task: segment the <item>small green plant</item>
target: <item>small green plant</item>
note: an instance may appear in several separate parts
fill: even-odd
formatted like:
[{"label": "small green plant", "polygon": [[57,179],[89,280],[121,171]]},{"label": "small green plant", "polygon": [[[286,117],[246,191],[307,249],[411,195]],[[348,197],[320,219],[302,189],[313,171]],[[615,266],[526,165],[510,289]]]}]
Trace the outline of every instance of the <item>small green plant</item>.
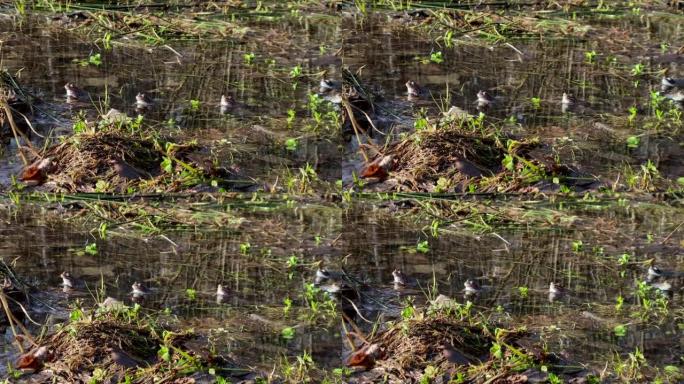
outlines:
[{"label": "small green plant", "polygon": [[402,310],[401,313],[402,319],[407,320],[411,319],[414,316],[415,312],[415,308],[409,301]]},{"label": "small green plant", "polygon": [[503,355],[503,349],[502,345],[496,342],[494,342],[490,348],[490,355],[497,359],[502,359]]},{"label": "small green plant", "polygon": [[555,374],[551,372],[548,372],[548,380],[549,384],[562,384],[562,379]]},{"label": "small green plant", "polygon": [[169,362],[171,359],[171,352],[168,346],[162,345],[158,351],[157,353],[158,357],[164,361]]},{"label": "small green plant", "polygon": [[85,120],[79,117],[74,123],[73,126],[73,130],[75,134],[77,134],[84,133],[90,130]]},{"label": "small green plant", "polygon": [[414,127],[417,132],[427,129],[429,125],[428,122],[428,120],[424,117],[418,117],[414,122]]},{"label": "small green plant", "polygon": [[161,169],[165,172],[170,174],[173,173],[173,160],[169,157],[164,156],[162,161],[160,165]]},{"label": "small green plant", "polygon": [[80,308],[76,308],[69,312],[69,318],[72,322],[76,322],[82,320],[84,315],[82,310]]},{"label": "small green plant", "polygon": [[99,179],[101,180],[97,180],[95,187],[95,191],[99,193],[104,193],[108,191],[110,191],[111,187],[110,183],[106,180],[105,180]]},{"label": "small green plant", "polygon": [[84,250],[86,254],[91,255],[97,255],[98,253],[97,243],[92,243],[86,245]]},{"label": "small green plant", "polygon": [[628,120],[630,124],[633,123],[636,117],[637,113],[637,107],[635,106],[633,106],[629,108],[628,113],[629,113]]},{"label": "small green plant", "polygon": [[286,264],[289,269],[291,269],[296,268],[299,264],[299,260],[296,255],[292,255],[287,259]]},{"label": "small green plant", "polygon": [[645,67],[643,64],[639,63],[637,63],[632,67],[631,72],[632,76],[638,76],[642,75]]},{"label": "small green plant", "polygon": [[650,94],[650,105],[653,110],[657,110],[665,98],[664,96],[659,93],[661,92],[655,91],[651,91]]},{"label": "small green plant", "polygon": [[101,222],[98,228],[98,231],[100,239],[105,240],[107,237],[108,228],[108,224],[105,222]]},{"label": "small green plant", "polygon": [[529,293],[529,288],[527,287],[522,286],[518,287],[518,292],[522,298],[527,298]]},{"label": "small green plant", "polygon": [[430,61],[434,63],[440,64],[441,63],[444,61],[442,52],[440,51],[435,52],[431,53],[430,57]]},{"label": "small green plant", "polygon": [[251,249],[251,244],[248,242],[244,242],[246,243],[241,243],[239,247],[240,251],[241,254],[246,255],[250,253]]},{"label": "small green plant", "polygon": [[640,142],[640,138],[637,136],[629,136],[626,141],[627,147],[631,149],[635,149],[639,147]]},{"label": "small green plant", "polygon": [[106,32],[102,38],[101,39],[103,46],[103,47],[106,51],[110,51],[112,49],[112,45],[111,42],[112,36],[110,32]]},{"label": "small green plant", "polygon": [[199,111],[201,104],[200,100],[192,99],[194,100],[190,100],[190,109],[192,112],[196,112]]},{"label": "small green plant", "polygon": [[293,67],[290,72],[290,77],[293,78],[297,78],[301,76],[302,74],[302,68],[300,65],[296,65],[298,66]]},{"label": "small green plant", "polygon": [[91,377],[88,383],[91,384],[95,384],[102,383],[106,382],[107,372],[107,371],[99,367],[93,370]]},{"label": "small green plant", "polygon": [[293,122],[294,122],[296,115],[296,113],[294,109],[288,109],[287,114],[287,119],[286,119],[288,127],[291,127]]},{"label": "small green plant", "polygon": [[440,220],[434,218],[430,226],[431,235],[435,238],[437,238],[439,235]]},{"label": "small green plant", "polygon": [[197,299],[197,294],[196,290],[191,288],[187,288],[185,291],[187,296],[189,300],[193,301]]},{"label": "small green plant", "polygon": [[453,30],[450,29],[445,32],[443,37],[442,40],[443,40],[446,47],[449,48],[453,47]]},{"label": "small green plant", "polygon": [[622,266],[626,266],[630,261],[631,255],[627,253],[623,253],[623,254],[619,256],[618,261],[618,265]]},{"label": "small green plant", "polygon": [[440,177],[437,181],[437,182],[434,189],[436,193],[441,193],[448,192],[452,188],[450,179],[444,177]]},{"label": "small green plant", "polygon": [[298,148],[298,140],[295,138],[288,138],[285,142],[285,147],[287,151],[291,151],[292,152],[296,151]]},{"label": "small green plant", "polygon": [[502,164],[504,168],[512,172],[515,168],[515,163],[513,155],[509,154],[506,154],[502,160]]},{"label": "small green plant", "polygon": [[427,240],[425,240],[417,243],[416,248],[417,251],[421,253],[425,253],[429,252],[430,249],[429,244]]},{"label": "small green plant", "polygon": [[26,14],[26,0],[15,0],[14,2],[14,6],[16,11],[19,16],[24,17]]},{"label": "small green plant", "polygon": [[662,54],[663,54],[667,53],[670,48],[670,45],[666,42],[664,42],[660,44],[660,50]]},{"label": "small green plant", "polygon": [[422,384],[430,384],[434,382],[432,381],[438,377],[440,373],[439,368],[436,367],[432,365],[428,365],[424,370],[423,374],[420,379],[419,383]]},{"label": "small green plant", "polygon": [[537,97],[532,97],[531,100],[532,104],[535,109],[539,109],[541,105],[541,98]]},{"label": "small green plant", "polygon": [[583,249],[583,244],[582,240],[572,241],[572,248],[573,252],[578,253],[582,251]]},{"label": "small green plant", "polygon": [[627,328],[626,326],[622,324],[619,324],[615,326],[613,330],[614,334],[618,337],[622,337],[626,336],[627,332]]},{"label": "small green plant", "polygon": [[100,52],[96,54],[91,54],[87,59],[81,60],[74,60],[77,61],[79,65],[84,66],[92,65],[96,66],[100,66],[102,64],[102,60]]},{"label": "small green plant", "polygon": [[292,301],[289,297],[286,297],[283,301],[284,306],[283,309],[284,315],[287,316],[291,310],[293,302]]},{"label": "small green plant", "polygon": [[590,63],[594,63],[597,54],[596,51],[592,50],[593,51],[589,51],[585,52],[585,58],[586,62]]},{"label": "small green plant", "polygon": [[253,64],[254,61],[256,56],[255,55],[254,53],[247,53],[243,54],[243,59],[245,64],[249,65]]}]

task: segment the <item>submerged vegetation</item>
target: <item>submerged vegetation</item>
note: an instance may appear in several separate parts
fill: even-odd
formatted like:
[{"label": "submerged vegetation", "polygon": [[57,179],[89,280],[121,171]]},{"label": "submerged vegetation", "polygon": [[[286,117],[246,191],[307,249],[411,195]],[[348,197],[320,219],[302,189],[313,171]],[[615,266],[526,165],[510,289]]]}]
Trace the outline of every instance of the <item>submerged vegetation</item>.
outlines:
[{"label": "submerged vegetation", "polygon": [[15,0],[1,5],[2,70],[0,74],[0,224],[2,329],[14,345],[0,355],[4,382],[160,383],[164,382],[485,383],[676,383],[684,380],[683,328],[684,162],[682,158],[684,85],[681,56],[682,5],[678,1],[450,2],[388,0],[213,2],[68,2]]}]

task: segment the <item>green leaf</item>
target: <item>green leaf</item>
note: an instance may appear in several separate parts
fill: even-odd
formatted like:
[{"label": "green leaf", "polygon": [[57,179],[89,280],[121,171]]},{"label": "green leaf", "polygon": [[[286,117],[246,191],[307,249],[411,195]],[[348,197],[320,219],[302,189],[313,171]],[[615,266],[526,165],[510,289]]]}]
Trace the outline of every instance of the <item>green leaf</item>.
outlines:
[{"label": "green leaf", "polygon": [[502,161],[502,164],[507,170],[512,171],[514,170],[514,165],[515,167],[513,155],[507,154]]},{"label": "green leaf", "polygon": [[73,321],[77,321],[81,320],[83,316],[83,312],[79,309],[75,309],[70,312],[70,320]]},{"label": "green leaf", "polygon": [[98,53],[94,55],[91,55],[88,59],[88,63],[96,66],[100,66],[102,64],[101,55],[102,54]]},{"label": "green leaf", "polygon": [[171,359],[171,353],[168,347],[164,346],[161,346],[158,352],[158,356],[163,360],[169,362]]},{"label": "green leaf", "polygon": [[284,339],[289,340],[293,339],[295,335],[295,329],[291,327],[286,327],[281,331],[281,335]]},{"label": "green leaf", "polygon": [[295,138],[288,138],[285,143],[285,146],[288,151],[296,151],[298,147],[298,140]]},{"label": "green leaf", "polygon": [[627,332],[627,328],[625,325],[619,324],[614,327],[614,334],[618,337],[622,337],[626,336]]},{"label": "green leaf", "polygon": [[97,245],[96,243],[92,243],[85,246],[85,252],[90,255],[97,255],[98,253]]},{"label": "green leaf", "polygon": [[438,64],[442,63],[444,61],[442,52],[440,51],[439,51],[432,53],[430,56],[430,61],[431,61]]},{"label": "green leaf", "polygon": [[190,300],[196,300],[197,296],[196,294],[196,290],[191,288],[187,288],[186,290],[186,294]]},{"label": "green leaf", "polygon": [[419,242],[416,246],[416,249],[418,252],[425,253],[429,252],[430,248],[429,249],[429,244],[427,240]]},{"label": "green leaf", "polygon": [[626,139],[627,146],[628,148],[633,149],[637,148],[639,146],[640,142],[640,141],[639,137],[635,136],[631,136]]},{"label": "green leaf", "polygon": [[173,169],[173,163],[170,157],[163,157],[163,160],[161,164],[161,168],[167,173],[172,173]]}]

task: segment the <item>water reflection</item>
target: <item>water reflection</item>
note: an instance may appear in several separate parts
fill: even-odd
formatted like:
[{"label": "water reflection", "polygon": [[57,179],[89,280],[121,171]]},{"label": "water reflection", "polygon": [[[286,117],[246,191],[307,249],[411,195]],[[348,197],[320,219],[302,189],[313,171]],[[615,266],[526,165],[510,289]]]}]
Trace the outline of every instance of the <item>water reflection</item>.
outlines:
[{"label": "water reflection", "polygon": [[[603,210],[599,216],[604,228],[570,227],[566,229],[514,228],[483,236],[453,233],[447,229],[435,238],[416,228],[380,212],[371,213],[361,206],[350,210],[315,207],[302,207],[276,215],[246,214],[248,224],[233,232],[174,233],[171,242],[157,236],[143,240],[113,235],[104,241],[57,224],[37,223],[27,218],[0,228],[5,233],[0,242],[6,260],[16,260],[18,273],[34,278],[37,286],[52,292],[67,303],[76,296],[61,294],[62,270],[82,279],[86,288],[78,297],[91,301],[97,287],[104,286],[105,295],[128,303],[139,302],[147,309],[166,309],[193,324],[207,317],[235,324],[248,315],[258,320],[243,330],[252,336],[240,341],[235,348],[258,348],[265,355],[271,352],[269,345],[282,345],[280,330],[304,322],[283,316],[283,303],[286,298],[293,300],[296,311],[306,311],[302,297],[305,285],[315,283],[316,269],[304,266],[321,261],[332,274],[342,270],[374,298],[358,307],[368,317],[382,313],[398,315],[406,296],[414,296],[416,306],[439,293],[461,302],[472,299],[477,307],[499,308],[514,319],[524,319],[525,323],[544,325],[574,323],[582,310],[589,314],[570,335],[582,345],[600,341],[615,320],[600,308],[613,308],[619,295],[628,303],[636,303],[635,282],[646,279],[647,268],[638,263],[654,255],[671,270],[684,270],[684,261],[676,259],[677,248],[653,247],[642,234],[649,233],[657,240],[666,237],[681,211],[663,209]],[[329,329],[298,334],[295,342],[286,344],[290,351],[306,348],[321,352],[317,359],[339,365],[339,330]],[[398,269],[416,284],[405,292],[395,293],[392,272]],[[142,295],[131,295],[131,287],[136,281],[148,288]],[[549,304],[551,282],[565,287]],[[618,256],[629,252],[632,264],[620,267]],[[89,254],[82,251],[87,243],[97,243],[97,254]],[[595,212],[576,211],[583,220],[594,220]],[[302,267],[291,268],[287,261],[292,255],[299,259]],[[463,288],[470,279],[480,288],[472,292]],[[635,347],[634,341],[620,339],[621,345],[627,349]],[[417,244],[426,239],[428,251],[417,252]],[[682,303],[684,297],[677,291],[670,304]],[[666,342],[662,334],[652,334],[655,340]],[[595,349],[596,357],[605,351],[598,345]],[[217,298],[218,283],[225,294]],[[613,226],[620,222],[619,232]]]},{"label": "water reflection", "polygon": [[[64,304],[110,296],[127,304],[140,303],[146,311],[166,310],[187,325],[210,331],[218,349],[239,353],[250,363],[272,364],[276,356],[311,351],[317,364],[340,366],[344,333],[336,320],[322,327],[310,321],[305,295],[319,266],[351,276],[368,299],[358,308],[350,308],[341,297],[334,298],[341,309],[373,318],[381,313],[396,316],[411,296],[418,307],[440,293],[460,302],[471,299],[478,308],[499,308],[502,322],[526,325],[569,351],[599,360],[610,351],[646,350],[653,359],[669,359],[682,353],[675,323],[629,330],[626,337],[613,336],[614,325],[630,322],[626,315],[612,313],[618,297],[637,304],[636,285],[646,277],[645,260],[653,258],[671,270],[684,270],[681,248],[682,234],[673,228],[682,220],[682,208],[641,204],[620,206],[613,203],[574,205],[564,225],[508,227],[480,235],[488,223],[470,223],[470,227],[445,224],[437,236],[431,235],[428,223],[363,205],[347,207],[304,205],[267,212],[236,212],[245,219],[232,230],[180,231],[140,238],[113,230],[104,238],[59,221],[45,220],[40,207],[21,216],[9,210],[0,225],[0,248],[6,261],[15,261],[19,273]],[[295,122],[307,115],[307,96],[321,88],[319,73],[338,81],[339,64],[361,69],[362,78],[380,92],[382,112],[395,132],[413,130],[413,116],[422,107],[434,114],[454,106],[477,115],[479,91],[490,93],[485,113],[515,133],[562,141],[568,153],[589,171],[602,174],[616,164],[656,158],[663,175],[680,175],[684,166],[676,140],[644,136],[640,149],[630,152],[616,136],[632,128],[602,118],[607,114],[623,115],[633,105],[648,114],[649,92],[660,86],[658,78],[623,78],[587,60],[586,52],[601,51],[603,42],[575,39],[524,41],[492,47],[462,44],[444,50],[442,64],[424,60],[437,49],[434,42],[406,31],[385,31],[382,24],[327,20],[319,24],[289,22],[268,27],[296,32],[287,46],[276,40],[176,42],[147,49],[121,46],[102,54],[102,65],[80,65],[95,51],[92,43],[75,39],[74,35],[27,24],[19,34],[11,24],[1,25],[3,64],[13,72],[22,67],[21,81],[45,101],[35,119],[43,132],[69,129],[81,110],[89,120],[112,106],[132,116],[141,114],[163,132],[183,138],[219,139],[241,147],[235,154],[251,175],[269,177],[274,170],[314,164],[319,176],[331,181],[341,179],[343,139],[336,133],[322,138],[306,127],[282,123],[292,109]],[[670,41],[676,37],[682,22],[652,24],[649,18],[620,22],[619,28],[632,33],[648,27],[654,41]],[[88,96],[89,103],[65,105],[65,83],[77,83]],[[428,93],[421,100],[406,100],[406,83],[414,79]],[[649,51],[655,64],[676,68],[675,61]],[[5,155],[2,172],[17,173],[12,152]],[[282,141],[296,135],[301,141],[294,153],[283,148]],[[400,270],[411,283],[395,289],[393,271]],[[670,306],[680,306],[684,300],[681,290],[673,290]],[[620,53],[614,65],[630,65],[636,59]],[[63,271],[84,283],[65,284]],[[304,75],[296,76],[283,69],[298,66]],[[284,338],[281,332],[288,327],[296,330],[291,338]],[[572,103],[563,103],[562,93],[575,95]],[[542,206],[524,206],[531,216]],[[286,299],[291,301],[292,313],[286,314]],[[136,282],[148,288],[134,292]]]}]

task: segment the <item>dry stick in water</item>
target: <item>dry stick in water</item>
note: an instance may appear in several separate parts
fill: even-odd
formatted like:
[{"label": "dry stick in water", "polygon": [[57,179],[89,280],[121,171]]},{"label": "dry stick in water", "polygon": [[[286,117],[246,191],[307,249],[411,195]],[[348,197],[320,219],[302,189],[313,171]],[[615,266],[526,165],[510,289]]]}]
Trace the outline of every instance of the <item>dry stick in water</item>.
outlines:
[{"label": "dry stick in water", "polygon": [[4,310],[9,323],[12,334],[13,334],[18,346],[21,353],[24,353],[23,347],[19,341],[18,340],[18,335],[15,328],[14,327],[14,323],[12,319],[12,314],[8,306],[5,296],[4,291],[3,293],[0,289],[0,301],[2,304],[3,310]]},{"label": "dry stick in water", "polygon": [[[347,335],[353,334],[355,336],[361,339],[365,344],[370,344],[366,337],[365,337],[363,332],[356,324],[353,320],[349,318],[346,314],[342,313],[343,320],[342,323],[343,327],[347,333]],[[346,328],[345,321],[355,330],[351,334]],[[357,349],[351,340],[347,340],[352,344],[351,348],[353,351]]]},{"label": "dry stick in water", "polygon": [[11,129],[18,147],[18,152],[25,166],[29,164],[27,160],[22,151],[22,146],[19,140],[19,135],[25,139],[29,149],[36,155],[37,155],[36,151],[32,146],[29,139],[17,128],[12,116],[12,112],[8,104],[5,95],[0,98],[0,106],[4,111],[8,121],[10,123]]},{"label": "dry stick in water", "polygon": [[359,148],[364,158],[366,163],[368,163],[369,159],[367,155],[360,144],[361,144],[359,133],[359,128],[357,127],[358,123],[357,123],[352,110],[351,106],[346,98],[342,98],[342,103],[346,110],[352,124],[357,140],[359,143]]},{"label": "dry stick in water", "polygon": [[4,297],[9,299],[17,305],[18,305],[28,320],[34,324],[38,326],[42,326],[43,325],[39,323],[32,319],[28,313],[28,312],[24,306],[18,301],[8,296],[6,296]]},{"label": "dry stick in water", "polygon": [[12,332],[14,336],[16,342],[21,353],[25,352],[22,346],[15,328],[14,325],[16,323],[22,331],[27,338],[35,345],[36,345],[35,341],[32,337],[29,331],[25,328],[21,322],[16,319],[9,308],[7,298],[2,290],[0,290],[0,301],[7,317]]}]

